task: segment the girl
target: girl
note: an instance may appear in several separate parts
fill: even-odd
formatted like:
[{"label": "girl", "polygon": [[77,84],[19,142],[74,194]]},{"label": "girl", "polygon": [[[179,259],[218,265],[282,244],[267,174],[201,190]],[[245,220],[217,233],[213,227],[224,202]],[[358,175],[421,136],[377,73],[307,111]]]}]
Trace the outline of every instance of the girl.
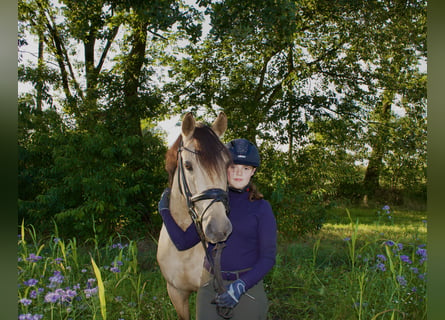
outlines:
[{"label": "girl", "polygon": [[[229,165],[227,171],[228,178],[230,211],[228,216],[232,224],[232,232],[226,241],[221,257],[221,269],[225,290],[222,294],[217,294],[216,284],[209,261],[205,258],[204,267],[209,273],[209,278],[198,291],[197,296],[196,316],[198,320],[225,319],[217,310],[230,310],[231,319],[267,319],[268,302],[263,283],[263,278],[275,264],[277,228],[275,218],[270,205],[250,181],[260,164],[260,157],[257,147],[246,139],[236,139],[226,145],[232,156],[232,161]],[[172,217],[168,208],[170,190],[166,188],[159,204],[159,210],[170,237],[178,250],[187,250],[200,242],[199,236],[193,223],[184,231],[178,226]],[[209,243],[207,249],[210,256],[215,245]]]}]

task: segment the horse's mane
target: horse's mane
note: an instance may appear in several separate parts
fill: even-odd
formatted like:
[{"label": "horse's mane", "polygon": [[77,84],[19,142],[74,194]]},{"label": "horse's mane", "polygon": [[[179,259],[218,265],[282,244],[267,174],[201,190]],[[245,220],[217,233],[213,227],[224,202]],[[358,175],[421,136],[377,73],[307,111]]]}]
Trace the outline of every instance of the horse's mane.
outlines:
[{"label": "horse's mane", "polygon": [[[198,160],[201,166],[206,170],[212,173],[218,173],[218,170],[226,170],[224,159],[229,160],[231,156],[229,151],[210,127],[199,123],[194,130],[193,138],[195,143],[195,150],[198,155]],[[174,174],[177,166],[177,153],[182,141],[182,135],[179,136],[167,152],[166,157],[165,168],[169,175],[169,186],[172,186]]]}]

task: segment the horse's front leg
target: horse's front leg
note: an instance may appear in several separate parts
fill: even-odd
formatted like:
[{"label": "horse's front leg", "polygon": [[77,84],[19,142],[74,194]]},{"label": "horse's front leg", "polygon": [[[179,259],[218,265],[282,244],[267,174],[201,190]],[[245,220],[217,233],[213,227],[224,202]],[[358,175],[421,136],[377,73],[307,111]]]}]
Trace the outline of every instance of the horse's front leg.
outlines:
[{"label": "horse's front leg", "polygon": [[181,290],[175,287],[169,283],[167,283],[167,288],[168,294],[171,300],[178,315],[180,320],[189,320],[190,318],[189,301],[189,297],[191,293],[190,291]]}]

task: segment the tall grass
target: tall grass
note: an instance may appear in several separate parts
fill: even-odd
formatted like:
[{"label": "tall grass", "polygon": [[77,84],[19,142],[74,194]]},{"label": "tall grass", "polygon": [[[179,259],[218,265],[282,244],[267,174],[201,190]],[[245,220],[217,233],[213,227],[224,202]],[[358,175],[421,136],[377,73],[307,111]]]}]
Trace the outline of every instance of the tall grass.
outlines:
[{"label": "tall grass", "polygon": [[[338,210],[318,234],[299,239],[290,239],[280,233],[279,248],[275,266],[266,277],[265,282],[270,304],[269,319],[278,320],[293,319],[352,319],[369,320],[392,319],[426,319],[426,226],[424,213],[398,212],[385,207],[379,210]],[[156,262],[156,243],[150,239],[141,246],[141,242],[117,235],[102,244],[95,238],[79,243],[77,239],[60,239],[56,225],[52,236],[41,238],[33,226],[22,223],[19,229],[18,246],[18,297],[19,319],[110,319],[114,320],[145,319],[178,319],[166,292],[165,283]],[[194,294],[191,299],[192,311],[195,298]]]},{"label": "tall grass", "polygon": [[[165,289],[165,283],[154,261],[150,261],[151,268],[142,271],[139,266],[136,242],[120,237],[109,239],[108,243],[99,244],[94,238],[78,246],[76,239],[65,241],[56,236],[58,228],[50,238],[39,240],[33,226],[21,225],[18,243],[18,296],[19,318],[35,320],[42,319],[126,319],[177,319]],[[154,260],[155,246],[151,255]]]},{"label": "tall grass", "polygon": [[[401,212],[393,212],[386,205],[382,215],[382,210],[372,212],[360,210],[338,212],[338,216],[324,226],[321,233],[298,240],[281,239],[275,269],[267,276],[268,292],[271,302],[269,319],[289,319],[427,319],[426,274],[427,261],[426,240],[426,227],[423,214],[413,215]],[[396,222],[400,219],[405,221],[400,225]],[[361,223],[361,218],[365,218],[365,223]],[[346,223],[337,223],[338,219]]]}]

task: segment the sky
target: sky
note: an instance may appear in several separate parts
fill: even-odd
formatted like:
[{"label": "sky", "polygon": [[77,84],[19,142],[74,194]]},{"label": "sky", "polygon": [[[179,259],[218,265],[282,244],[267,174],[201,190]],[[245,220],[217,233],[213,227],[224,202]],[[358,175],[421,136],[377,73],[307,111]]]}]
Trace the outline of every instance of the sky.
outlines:
[{"label": "sky", "polygon": [[173,144],[181,132],[180,119],[180,115],[176,115],[171,118],[167,120],[159,122],[158,125],[161,128],[166,132],[167,136],[167,145],[170,146]]}]

